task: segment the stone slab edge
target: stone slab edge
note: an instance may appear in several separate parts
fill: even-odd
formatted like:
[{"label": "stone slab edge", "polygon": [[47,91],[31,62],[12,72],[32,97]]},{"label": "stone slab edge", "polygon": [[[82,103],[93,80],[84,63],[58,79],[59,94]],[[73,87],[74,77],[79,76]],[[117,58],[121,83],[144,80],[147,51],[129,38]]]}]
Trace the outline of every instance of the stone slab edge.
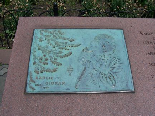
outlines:
[{"label": "stone slab edge", "polygon": [[9,64],[11,54],[12,50],[13,49],[0,49],[0,63],[5,64]]}]

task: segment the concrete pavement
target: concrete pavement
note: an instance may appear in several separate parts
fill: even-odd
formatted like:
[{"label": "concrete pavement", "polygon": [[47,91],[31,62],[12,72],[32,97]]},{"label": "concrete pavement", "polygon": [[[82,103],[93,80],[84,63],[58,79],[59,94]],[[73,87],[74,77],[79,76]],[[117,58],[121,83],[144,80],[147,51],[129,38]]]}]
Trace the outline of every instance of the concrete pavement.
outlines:
[{"label": "concrete pavement", "polygon": [[3,93],[4,88],[5,84],[5,79],[6,81],[8,67],[10,65],[0,65],[0,107],[1,105],[1,104]]}]

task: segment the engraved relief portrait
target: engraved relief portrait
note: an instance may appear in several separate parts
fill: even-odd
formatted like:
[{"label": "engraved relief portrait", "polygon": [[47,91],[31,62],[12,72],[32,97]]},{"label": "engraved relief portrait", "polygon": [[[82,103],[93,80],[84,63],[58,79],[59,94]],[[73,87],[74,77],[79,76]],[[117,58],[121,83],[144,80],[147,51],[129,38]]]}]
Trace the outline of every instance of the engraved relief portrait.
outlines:
[{"label": "engraved relief portrait", "polygon": [[82,50],[79,57],[78,58],[79,62],[83,65],[83,70],[77,79],[77,81],[75,85],[76,88],[87,87],[88,87],[92,84],[93,84],[100,88],[104,83],[108,83],[110,85],[114,87],[116,84],[117,73],[119,73],[120,72],[122,68],[121,67],[122,64],[120,59],[119,58],[115,53],[115,44],[112,37],[105,34],[100,34],[95,37],[93,41],[91,41],[89,46],[88,46]]},{"label": "engraved relief portrait", "polygon": [[122,30],[110,29],[35,29],[32,42],[30,58],[29,65],[27,83],[27,87],[26,89],[27,93],[73,93],[80,92],[78,93],[101,92],[130,91],[134,90],[133,86],[133,82],[127,53],[126,46]]}]

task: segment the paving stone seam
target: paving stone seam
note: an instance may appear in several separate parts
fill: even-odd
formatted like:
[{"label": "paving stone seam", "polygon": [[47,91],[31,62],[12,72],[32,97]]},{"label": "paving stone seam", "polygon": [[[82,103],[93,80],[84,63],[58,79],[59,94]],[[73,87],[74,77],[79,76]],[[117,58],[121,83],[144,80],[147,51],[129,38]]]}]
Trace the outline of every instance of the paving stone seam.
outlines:
[{"label": "paving stone seam", "polygon": [[4,66],[0,71],[0,76],[2,76],[6,73],[7,73],[8,68],[4,68]]}]

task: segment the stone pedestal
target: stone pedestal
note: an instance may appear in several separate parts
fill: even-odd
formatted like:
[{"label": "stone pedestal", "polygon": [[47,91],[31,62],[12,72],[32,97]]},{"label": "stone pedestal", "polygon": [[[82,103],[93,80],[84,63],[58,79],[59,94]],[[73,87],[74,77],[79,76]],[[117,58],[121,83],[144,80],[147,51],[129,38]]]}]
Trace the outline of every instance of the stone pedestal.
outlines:
[{"label": "stone pedestal", "polygon": [[[74,17],[41,17],[25,18],[21,17],[19,20],[11,57],[5,86],[0,115],[3,116],[92,116],[103,116],[109,115],[124,116],[129,115],[133,116],[140,115],[144,116],[149,115],[154,115],[155,113],[155,61],[155,21],[154,19],[134,19],[112,18],[104,18]],[[25,92],[29,60],[33,31],[35,29],[40,29],[42,28],[86,28],[123,29],[127,46],[135,88],[135,93],[123,93],[101,94],[26,94]]]}]

